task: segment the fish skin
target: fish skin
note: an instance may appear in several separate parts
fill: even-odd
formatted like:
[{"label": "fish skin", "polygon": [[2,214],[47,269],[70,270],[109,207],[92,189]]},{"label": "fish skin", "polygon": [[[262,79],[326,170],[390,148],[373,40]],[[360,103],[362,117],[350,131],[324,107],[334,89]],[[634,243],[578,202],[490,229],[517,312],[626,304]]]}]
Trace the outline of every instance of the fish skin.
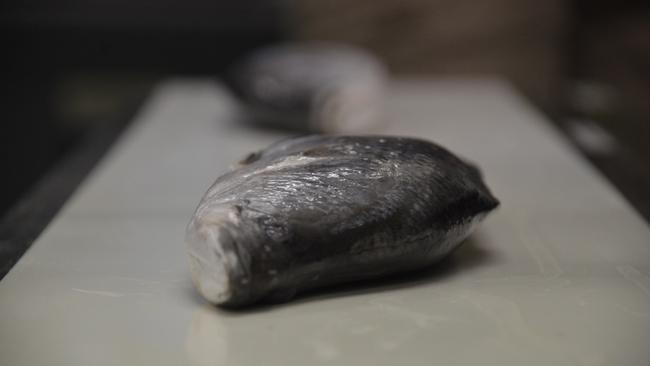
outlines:
[{"label": "fish skin", "polygon": [[194,284],[205,298],[218,305],[230,307],[246,306],[261,300],[287,301],[298,291],[339,283],[375,278],[425,267],[438,261],[458,246],[488,213],[500,204],[484,183],[479,170],[438,145],[419,139],[382,136],[335,136],[314,135],[279,142],[244,159],[239,166],[219,178],[206,193],[187,227],[186,236]]}]

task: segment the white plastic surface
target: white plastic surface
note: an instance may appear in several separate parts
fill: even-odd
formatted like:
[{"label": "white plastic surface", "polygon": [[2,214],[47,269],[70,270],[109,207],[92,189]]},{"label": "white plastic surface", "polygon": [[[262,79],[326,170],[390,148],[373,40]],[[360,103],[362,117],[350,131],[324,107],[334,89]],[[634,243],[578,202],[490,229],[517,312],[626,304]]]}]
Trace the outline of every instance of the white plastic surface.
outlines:
[{"label": "white plastic surface", "polygon": [[404,282],[316,294],[279,306],[235,313],[215,309],[200,299],[191,285],[183,240],[184,228],[197,202],[214,179],[242,156],[285,136],[281,133],[255,130],[237,123],[231,99],[218,85],[200,81],[176,80],[161,85],[131,127],[26,254],[0,283],[0,365],[317,365],[646,365],[650,364],[650,231],[647,225],[603,178],[570,148],[566,141],[506,85],[494,80],[400,81],[393,85],[387,107],[394,123],[374,132],[416,136],[436,141],[481,165],[489,185],[503,204],[437,274]]}]

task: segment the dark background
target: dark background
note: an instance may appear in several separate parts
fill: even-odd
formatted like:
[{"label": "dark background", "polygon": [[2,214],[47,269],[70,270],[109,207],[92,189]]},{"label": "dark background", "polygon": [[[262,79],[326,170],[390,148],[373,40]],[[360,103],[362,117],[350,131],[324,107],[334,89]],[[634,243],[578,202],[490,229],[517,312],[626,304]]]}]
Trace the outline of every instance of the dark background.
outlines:
[{"label": "dark background", "polygon": [[[119,129],[157,80],[174,75],[216,77],[241,56],[259,46],[285,40],[330,40],[355,44],[376,53],[395,75],[498,75],[506,77],[561,128],[645,216],[650,218],[650,143],[650,6],[647,1],[625,2],[618,1],[448,0],[316,0],[290,1],[240,0],[235,2],[200,0],[127,1],[123,0],[69,0],[65,1],[13,0],[1,2],[0,25],[3,49],[2,83],[0,87],[0,143],[2,167],[0,215],[4,214],[32,192],[37,182],[57,168],[57,163],[75,153],[98,131]],[[614,141],[616,148],[605,151],[591,148],[576,130],[586,127]]]}]

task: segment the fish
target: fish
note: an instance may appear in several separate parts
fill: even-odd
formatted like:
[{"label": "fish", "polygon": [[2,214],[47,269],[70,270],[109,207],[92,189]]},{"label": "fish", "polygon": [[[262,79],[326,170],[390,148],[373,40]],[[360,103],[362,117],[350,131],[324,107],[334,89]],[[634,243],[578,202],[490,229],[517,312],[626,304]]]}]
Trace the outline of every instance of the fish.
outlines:
[{"label": "fish", "polygon": [[217,179],[204,195],[188,224],[185,237],[193,283],[206,300],[218,306],[237,308],[261,302],[286,302],[301,292],[336,284],[375,279],[431,266],[451,253],[499,203],[484,183],[481,170],[437,144],[422,139],[388,136],[350,136],[312,135],[279,141],[265,149],[250,154],[228,172]]},{"label": "fish", "polygon": [[378,58],[366,51],[352,46],[326,42],[309,42],[305,43],[286,43],[265,47],[254,52],[233,66],[225,75],[224,81],[243,106],[243,116],[255,126],[276,128],[311,133],[344,133],[367,132],[384,121],[384,109],[388,71]]}]

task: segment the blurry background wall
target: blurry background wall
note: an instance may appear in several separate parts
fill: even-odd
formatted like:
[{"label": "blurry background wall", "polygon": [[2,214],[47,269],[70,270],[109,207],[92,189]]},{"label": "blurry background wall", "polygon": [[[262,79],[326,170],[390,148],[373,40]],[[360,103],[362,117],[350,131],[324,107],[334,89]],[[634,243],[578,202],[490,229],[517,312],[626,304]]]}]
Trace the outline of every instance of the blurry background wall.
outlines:
[{"label": "blurry background wall", "polygon": [[650,136],[650,1],[631,1],[621,2],[597,0],[581,0],[573,3],[573,11],[577,16],[578,23],[572,29],[570,44],[566,57],[569,63],[568,73],[574,81],[582,81],[582,84],[567,85],[580,88],[585,82],[595,87],[602,97],[594,103],[585,103],[578,98],[568,99],[566,103],[572,107],[574,112],[590,116],[597,120],[634,150],[645,156],[650,156],[650,147],[648,143]]},{"label": "blurry background wall", "polygon": [[290,4],[294,12],[294,27],[299,39],[322,39],[352,43],[369,49],[381,57],[394,73],[407,74],[466,75],[496,74],[507,77],[538,102],[549,108],[556,103],[563,74],[565,61],[563,54],[567,37],[567,5],[565,0],[538,1],[534,0],[353,0],[292,0]]}]

